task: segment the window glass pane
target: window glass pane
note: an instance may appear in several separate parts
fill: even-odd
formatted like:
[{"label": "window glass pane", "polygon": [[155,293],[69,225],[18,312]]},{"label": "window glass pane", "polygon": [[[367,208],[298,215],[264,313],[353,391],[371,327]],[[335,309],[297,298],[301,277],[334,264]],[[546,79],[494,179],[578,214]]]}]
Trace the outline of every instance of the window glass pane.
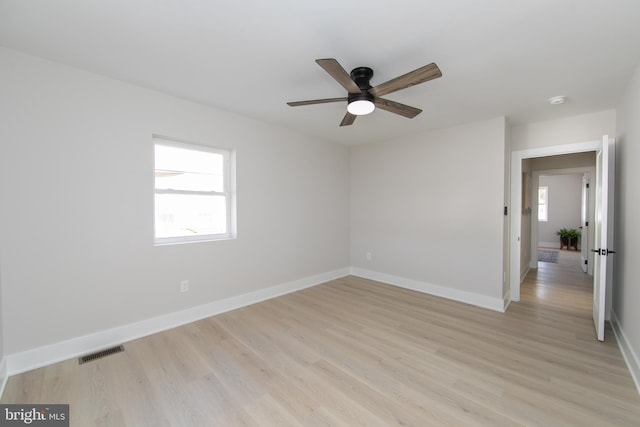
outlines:
[{"label": "window glass pane", "polygon": [[548,187],[539,187],[538,196],[538,203],[541,204],[546,204],[547,202],[547,191]]},{"label": "window glass pane", "polygon": [[224,188],[223,175],[215,175],[191,173],[169,171],[163,170],[155,170],[155,189],[162,189],[184,190],[199,191],[210,191],[223,192]]},{"label": "window glass pane", "polygon": [[547,206],[545,205],[539,205],[538,208],[538,220],[541,221],[547,221]]},{"label": "window glass pane", "polygon": [[155,194],[155,234],[157,238],[205,235],[226,233],[226,205],[224,196],[214,195],[191,195]]},{"label": "window glass pane", "polygon": [[548,189],[547,185],[542,187],[539,187],[538,192],[538,221],[544,222],[548,221]]},{"label": "window glass pane", "polygon": [[155,144],[155,189],[166,189],[200,191],[211,191],[224,192],[224,156],[219,153]]},{"label": "window glass pane", "polygon": [[222,175],[223,171],[224,159],[222,154],[218,153],[180,148],[156,144],[155,147],[155,170],[188,172],[204,174]]}]

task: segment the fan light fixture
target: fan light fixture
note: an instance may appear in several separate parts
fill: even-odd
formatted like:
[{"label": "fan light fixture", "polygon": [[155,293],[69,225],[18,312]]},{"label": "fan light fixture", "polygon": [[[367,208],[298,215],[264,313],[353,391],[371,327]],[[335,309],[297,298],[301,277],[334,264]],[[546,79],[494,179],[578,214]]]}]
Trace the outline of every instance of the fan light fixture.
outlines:
[{"label": "fan light fixture", "polygon": [[354,115],[364,115],[369,114],[374,111],[375,107],[374,103],[369,100],[356,100],[349,103],[347,107],[348,112]]}]

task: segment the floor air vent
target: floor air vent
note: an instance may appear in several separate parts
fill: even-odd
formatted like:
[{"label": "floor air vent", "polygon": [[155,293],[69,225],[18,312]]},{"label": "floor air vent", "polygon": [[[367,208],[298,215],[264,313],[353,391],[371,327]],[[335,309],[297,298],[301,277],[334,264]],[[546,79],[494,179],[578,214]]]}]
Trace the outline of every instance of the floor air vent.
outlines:
[{"label": "floor air vent", "polygon": [[124,347],[121,345],[103,350],[87,355],[83,356],[79,358],[79,364],[83,364],[89,362],[117,353],[124,351]]}]

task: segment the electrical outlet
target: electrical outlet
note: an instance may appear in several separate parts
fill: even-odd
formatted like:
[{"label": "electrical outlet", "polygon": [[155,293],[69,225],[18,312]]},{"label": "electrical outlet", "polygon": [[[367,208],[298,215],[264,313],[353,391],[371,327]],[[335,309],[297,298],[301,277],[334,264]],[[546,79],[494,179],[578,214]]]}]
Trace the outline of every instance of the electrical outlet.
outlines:
[{"label": "electrical outlet", "polygon": [[372,256],[371,252],[367,251],[365,255],[367,261],[371,261],[372,257]]},{"label": "electrical outlet", "polygon": [[189,280],[181,280],[180,283],[180,292],[188,292],[189,290]]}]

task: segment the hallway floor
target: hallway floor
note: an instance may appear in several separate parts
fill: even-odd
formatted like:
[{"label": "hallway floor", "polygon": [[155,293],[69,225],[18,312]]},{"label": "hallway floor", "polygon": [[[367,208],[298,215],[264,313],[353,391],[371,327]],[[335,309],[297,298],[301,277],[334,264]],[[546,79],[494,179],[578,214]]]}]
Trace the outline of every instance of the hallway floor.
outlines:
[{"label": "hallway floor", "polygon": [[553,250],[559,252],[558,263],[538,262],[538,268],[530,270],[521,286],[521,301],[541,304],[550,308],[565,310],[577,316],[590,318],[592,314],[593,286],[593,277],[583,272],[580,266],[580,251],[552,248],[539,248],[545,250]]}]

